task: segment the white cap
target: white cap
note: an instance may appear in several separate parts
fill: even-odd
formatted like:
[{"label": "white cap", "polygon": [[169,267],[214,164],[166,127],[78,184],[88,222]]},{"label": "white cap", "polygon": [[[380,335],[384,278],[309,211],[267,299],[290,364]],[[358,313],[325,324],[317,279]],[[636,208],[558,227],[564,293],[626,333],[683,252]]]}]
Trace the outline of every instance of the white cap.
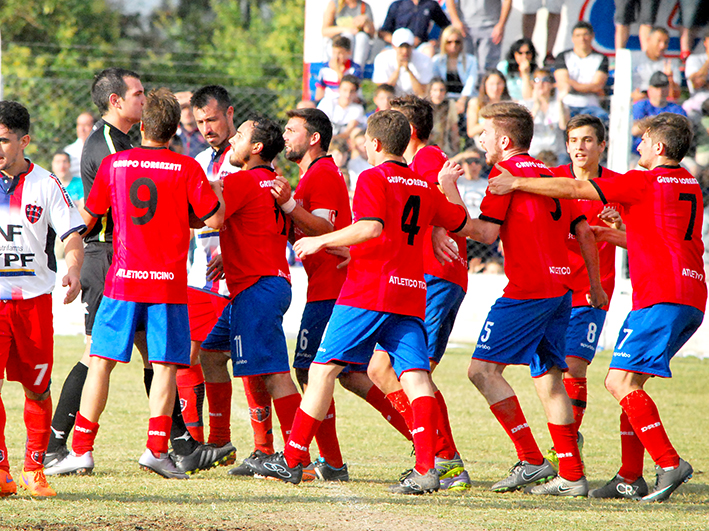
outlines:
[{"label": "white cap", "polygon": [[395,47],[399,47],[405,44],[412,46],[414,45],[414,35],[410,29],[406,28],[398,28],[392,35],[392,45]]}]

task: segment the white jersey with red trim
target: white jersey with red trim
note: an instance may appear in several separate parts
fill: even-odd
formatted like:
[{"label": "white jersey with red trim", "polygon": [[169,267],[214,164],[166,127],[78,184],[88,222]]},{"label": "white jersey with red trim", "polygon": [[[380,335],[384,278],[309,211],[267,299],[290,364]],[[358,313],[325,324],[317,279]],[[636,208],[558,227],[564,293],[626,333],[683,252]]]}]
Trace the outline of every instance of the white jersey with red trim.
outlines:
[{"label": "white jersey with red trim", "polygon": [[0,300],[27,299],[50,293],[54,289],[56,278],[56,258],[54,254],[54,243],[55,235],[63,240],[74,232],[83,232],[86,228],[77,209],[57,177],[31,162],[27,172],[6,180],[0,179]]},{"label": "white jersey with red trim", "polygon": [[[188,276],[188,286],[222,296],[230,296],[225,280],[209,281],[206,277],[207,265],[214,256],[220,253],[219,242],[219,231],[207,227],[194,231],[196,246],[193,263]],[[228,145],[224,150],[216,151],[210,147],[199,153],[195,158],[202,168],[210,181],[216,181],[229,174],[239,171],[240,169],[230,164],[229,157],[232,147]]]}]

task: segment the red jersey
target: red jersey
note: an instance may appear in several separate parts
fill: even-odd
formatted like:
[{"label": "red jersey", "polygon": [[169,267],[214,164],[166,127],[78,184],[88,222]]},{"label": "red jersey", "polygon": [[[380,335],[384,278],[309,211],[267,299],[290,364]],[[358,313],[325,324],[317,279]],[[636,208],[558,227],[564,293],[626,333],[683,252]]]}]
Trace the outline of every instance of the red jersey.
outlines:
[{"label": "red jersey", "polygon": [[[448,231],[448,236],[452,238],[458,246],[459,254],[452,262],[442,265],[436,258],[434,254],[431,239],[432,226],[428,226],[424,240],[424,272],[428,274],[448,281],[457,284],[465,291],[467,290],[468,276],[467,251],[466,238]],[[421,176],[434,187],[438,186],[438,174],[445,163],[448,159],[445,153],[437,146],[431,145],[423,148],[418,151],[411,162],[410,167],[414,172]]]},{"label": "red jersey", "polygon": [[631,171],[625,174],[591,180],[603,202],[620,202],[625,208],[624,221],[626,225],[630,276],[633,289],[633,309],[637,310],[659,303],[674,303],[692,306],[704,312],[706,307],[707,289],[703,258],[704,247],[701,236],[703,218],[702,193],[698,182],[691,174],[681,167],[660,166],[650,171]]},{"label": "red jersey", "polygon": [[[570,286],[572,290],[572,307],[590,306],[586,296],[590,291],[590,283],[585,263],[581,254],[580,247],[574,235],[569,233],[567,242],[571,272]],[[616,246],[606,242],[597,243],[598,248],[601,283],[610,304],[615,284],[615,256]],[[605,223],[598,218],[598,214],[602,211],[605,205],[597,201],[578,199],[576,203],[581,213],[585,215],[589,225],[607,227]],[[555,176],[575,178],[572,164],[551,168]],[[599,166],[599,177],[608,177],[617,176],[617,173]],[[622,207],[618,204],[610,204],[617,210],[622,214]],[[607,311],[609,304],[602,308]]]},{"label": "red jersey", "polygon": [[276,276],[285,277],[290,283],[290,272],[286,257],[287,236],[290,228],[290,220],[282,211],[271,194],[275,173],[271,167],[259,166],[249,170],[226,175],[223,180],[224,184],[223,193],[226,207],[224,227],[220,233],[220,244],[228,289],[232,297],[256,283],[262,276]]},{"label": "red jersey", "polygon": [[463,228],[468,217],[463,207],[450,203],[440,191],[412,171],[403,163],[390,161],[363,172],[359,176],[353,204],[354,220],[375,220],[382,223],[383,231],[379,237],[351,247],[351,257],[346,280],[341,291],[338,304],[370,310],[424,318],[426,306],[426,287],[423,264],[423,246],[427,226],[431,224],[455,231]]},{"label": "red jersey", "polygon": [[85,206],[86,210],[94,217],[104,216],[111,207],[114,225],[113,240],[114,257],[106,278],[104,295],[114,299],[137,302],[187,304],[187,257],[190,239],[189,220],[189,205],[200,219],[204,220],[212,216],[219,209],[219,201],[210,186],[202,169],[194,159],[173,152],[165,148],[138,147],[106,157],[100,166]]},{"label": "red jersey", "polygon": [[[516,191],[507,195],[500,196],[492,195],[488,190],[482,202],[480,220],[500,224],[500,237],[503,243],[505,259],[504,267],[508,280],[503,296],[512,299],[538,299],[563,296],[570,288],[571,271],[566,244],[569,231],[573,232],[575,224],[583,218],[573,202]],[[524,153],[498,163],[515,175],[529,178],[552,177],[551,171],[541,162]],[[491,179],[500,173],[494,167],[490,174]]]},{"label": "red jersey", "polygon": [[[331,156],[323,156],[312,162],[296,187],[294,198],[299,205],[312,214],[326,216],[337,231],[351,224],[352,217],[347,186],[341,173]],[[347,274],[346,268],[338,269],[337,266],[342,259],[323,250],[315,254],[303,258],[303,265],[308,276],[307,302],[337,299]],[[296,241],[306,235],[294,224],[294,233]]]}]

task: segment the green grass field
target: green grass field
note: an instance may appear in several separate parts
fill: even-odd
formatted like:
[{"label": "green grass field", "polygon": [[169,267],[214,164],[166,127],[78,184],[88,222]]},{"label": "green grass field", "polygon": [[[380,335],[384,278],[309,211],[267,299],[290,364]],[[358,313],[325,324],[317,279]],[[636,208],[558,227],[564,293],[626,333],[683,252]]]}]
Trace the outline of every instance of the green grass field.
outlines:
[{"label": "green grass field", "polygon": [[[57,499],[33,500],[22,490],[18,496],[0,500],[0,529],[125,530],[169,529],[256,530],[305,530],[314,529],[411,531],[460,529],[629,530],[684,530],[709,528],[708,452],[709,430],[706,412],[708,400],[709,362],[687,357],[673,361],[674,379],[653,381],[646,387],[658,404],[670,436],[681,455],[695,467],[695,477],[675,493],[669,503],[646,506],[627,501],[533,498],[522,493],[496,494],[487,490],[493,482],[505,476],[516,460],[512,445],[475,388],[466,379],[470,347],[450,349],[434,377],[447,399],[454,435],[475,486],[465,494],[445,493],[415,497],[389,495],[386,487],[397,480],[400,472],[412,466],[411,446],[363,401],[338,386],[336,395],[340,439],[353,481],[343,484],[314,483],[296,486],[273,481],[228,477],[224,467],[201,473],[186,481],[166,480],[138,469],[137,461],[145,446],[148,412],[139,361],[115,369],[107,408],[101,420],[95,455],[96,468],[93,476],[50,478],[50,483],[58,492]],[[588,478],[592,488],[600,486],[613,476],[619,467],[618,406],[602,386],[610,354],[602,353],[589,370],[589,405],[582,429],[586,439],[585,460]],[[6,381],[2,394],[8,417],[6,432],[13,474],[19,476],[25,438],[20,385]],[[517,392],[529,422],[543,451],[551,445],[544,417],[526,368],[511,367],[505,373]],[[251,451],[252,440],[241,382],[235,382],[232,421],[233,440],[240,460]],[[53,390],[56,401],[64,378],[84,349],[81,337],[57,337]],[[645,478],[654,484],[652,461],[646,455]],[[277,445],[282,447],[279,430],[275,429]]]}]

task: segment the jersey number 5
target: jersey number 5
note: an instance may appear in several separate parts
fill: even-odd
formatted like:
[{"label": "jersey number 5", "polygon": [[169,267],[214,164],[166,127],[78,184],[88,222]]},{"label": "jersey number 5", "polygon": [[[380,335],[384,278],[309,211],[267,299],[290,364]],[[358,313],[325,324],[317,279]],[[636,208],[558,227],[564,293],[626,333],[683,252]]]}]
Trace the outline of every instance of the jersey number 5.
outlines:
[{"label": "jersey number 5", "polygon": [[[140,216],[130,216],[135,225],[145,225],[153,218],[156,212],[158,196],[158,190],[156,184],[152,179],[146,177],[142,177],[135,180],[131,186],[129,192],[130,201],[137,209],[146,209],[146,212]],[[139,192],[142,186],[147,187],[148,193],[148,199],[142,199],[139,196]]]},{"label": "jersey number 5", "polygon": [[421,200],[420,196],[412,195],[408,199],[404,207],[401,220],[401,231],[408,234],[407,245],[414,245],[414,238],[419,232],[421,227],[418,224],[418,220],[421,204]]}]

